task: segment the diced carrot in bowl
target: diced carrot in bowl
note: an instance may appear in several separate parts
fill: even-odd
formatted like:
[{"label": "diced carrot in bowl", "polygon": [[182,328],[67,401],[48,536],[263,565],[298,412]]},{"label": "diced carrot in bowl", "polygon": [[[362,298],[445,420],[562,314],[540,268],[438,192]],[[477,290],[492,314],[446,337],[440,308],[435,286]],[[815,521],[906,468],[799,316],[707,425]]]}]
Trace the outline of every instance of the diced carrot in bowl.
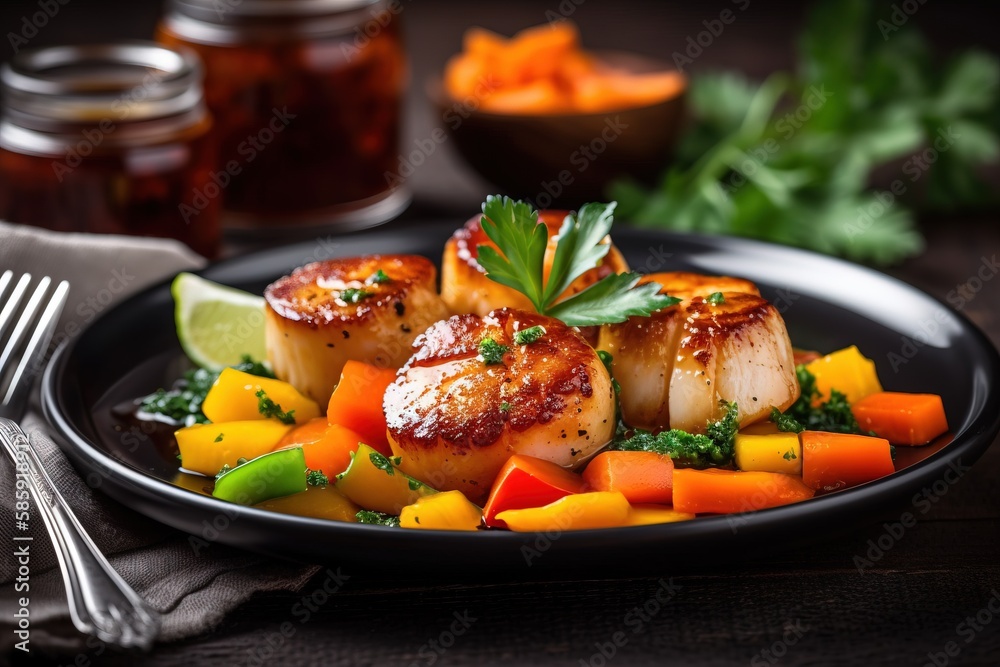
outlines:
[{"label": "diced carrot in bowl", "polygon": [[685,87],[684,75],[676,71],[638,72],[613,67],[582,49],[577,28],[568,20],[524,29],[509,39],[482,28],[470,28],[463,38],[463,52],[449,60],[444,75],[445,90],[453,99],[464,100],[473,96],[484,111],[514,115],[542,115],[566,113],[599,113],[653,105],[679,95]]}]

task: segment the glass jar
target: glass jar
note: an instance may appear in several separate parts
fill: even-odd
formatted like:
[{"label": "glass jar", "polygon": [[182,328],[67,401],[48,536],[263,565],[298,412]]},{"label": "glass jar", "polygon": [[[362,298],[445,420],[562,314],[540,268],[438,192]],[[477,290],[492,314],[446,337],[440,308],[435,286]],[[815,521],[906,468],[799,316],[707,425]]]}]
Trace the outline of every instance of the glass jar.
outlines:
[{"label": "glass jar", "polygon": [[167,13],[158,30],[158,40],[166,45],[191,47],[201,56],[206,68],[206,98],[217,123],[222,168],[231,181],[222,200],[226,227],[284,234],[299,226],[327,225],[341,229],[364,227],[387,221],[403,211],[410,196],[397,177],[401,108],[409,73],[397,16],[402,7],[394,0],[168,0]]},{"label": "glass jar", "polygon": [[113,233],[176,238],[203,255],[215,255],[220,238],[218,185],[211,180],[217,154],[210,133],[212,121],[202,98],[201,68],[194,54],[174,51],[152,43],[124,43],[118,44],[56,47],[19,52],[0,72],[5,102],[0,115],[0,219],[63,231]]}]

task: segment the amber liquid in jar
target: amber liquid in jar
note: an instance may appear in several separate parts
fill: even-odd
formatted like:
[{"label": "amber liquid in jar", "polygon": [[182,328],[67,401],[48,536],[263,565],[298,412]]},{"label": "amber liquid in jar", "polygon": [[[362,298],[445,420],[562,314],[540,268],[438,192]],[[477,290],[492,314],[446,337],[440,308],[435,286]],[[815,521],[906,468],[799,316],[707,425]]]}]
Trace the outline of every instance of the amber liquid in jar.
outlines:
[{"label": "amber liquid in jar", "polygon": [[120,44],[24,51],[3,69],[5,104],[0,122],[0,219],[62,231],[108,233],[175,238],[207,257],[216,254],[220,238],[219,197],[211,198],[211,174],[216,162],[216,149],[210,134],[212,121],[201,99],[200,72],[195,59],[152,44]]},{"label": "amber liquid in jar", "polygon": [[407,78],[407,66],[397,17],[386,2],[260,0],[226,4],[230,11],[219,11],[215,0],[173,0],[157,34],[160,43],[190,47],[200,55],[206,68],[206,98],[215,119],[220,152],[219,170],[229,182],[222,197],[228,226],[255,229],[302,224],[362,227],[386,221],[404,209],[409,198],[396,176],[399,144],[401,106]]}]

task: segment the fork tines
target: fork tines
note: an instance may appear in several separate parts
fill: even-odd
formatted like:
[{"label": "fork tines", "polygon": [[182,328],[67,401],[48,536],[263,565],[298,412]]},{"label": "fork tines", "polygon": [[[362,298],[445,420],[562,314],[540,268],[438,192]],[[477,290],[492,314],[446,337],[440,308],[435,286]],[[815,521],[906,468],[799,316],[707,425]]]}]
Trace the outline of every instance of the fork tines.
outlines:
[{"label": "fork tines", "polygon": [[43,366],[42,362],[54,328],[68,297],[69,285],[68,281],[61,281],[52,289],[53,280],[49,277],[42,277],[34,288],[29,290],[33,277],[29,274],[23,274],[15,280],[14,271],[6,270],[0,277],[0,360],[0,416],[11,416],[17,420],[22,415],[14,414],[23,408],[33,380]]}]

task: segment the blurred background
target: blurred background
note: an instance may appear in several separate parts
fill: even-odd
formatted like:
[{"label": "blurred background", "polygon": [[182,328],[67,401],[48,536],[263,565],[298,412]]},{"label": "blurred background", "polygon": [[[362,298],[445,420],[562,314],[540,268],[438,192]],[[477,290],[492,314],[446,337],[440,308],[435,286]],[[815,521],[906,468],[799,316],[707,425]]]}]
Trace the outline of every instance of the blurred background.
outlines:
[{"label": "blurred background", "polygon": [[[734,233],[793,243],[878,264],[893,263],[918,253],[922,246],[912,219],[932,220],[943,214],[995,218],[997,128],[995,60],[999,49],[992,10],[977,2],[867,2],[863,18],[844,16],[854,3],[834,3],[812,20],[812,60],[798,47],[817,3],[781,3],[758,0],[725,0],[714,4],[625,0],[515,0],[499,3],[460,3],[441,0],[399,0],[400,16],[410,68],[399,157],[423,145],[421,163],[407,179],[415,197],[403,220],[450,216],[461,219],[476,211],[485,194],[498,189],[457,155],[453,138],[426,142],[444,122],[426,95],[425,82],[442,71],[449,58],[462,50],[462,33],[471,26],[482,26],[508,36],[524,28],[564,17],[578,25],[584,49],[625,51],[677,64],[677,54],[697,55],[682,64],[691,84],[688,97],[688,116],[701,117],[700,124],[682,131],[677,158],[678,184],[647,177],[644,184],[626,182],[604,188],[593,199],[614,195],[621,203],[620,212],[646,225]],[[836,66],[862,31],[871,43],[860,55],[892,70],[897,63],[901,69],[887,79],[884,72],[867,72],[868,82],[847,92],[852,103],[878,89],[890,98],[916,76],[927,90],[889,109],[893,99],[873,100],[871,117],[883,112],[866,137],[856,132],[851,140],[862,146],[885,140],[851,172],[839,168],[848,159],[839,153],[826,163],[810,164],[813,133],[797,133],[775,161],[766,164],[769,177],[733,190],[731,200],[700,200],[689,184],[705,175],[697,160],[723,141],[744,116],[757,85],[776,72],[800,75],[775,97],[773,115],[766,108],[759,123],[773,129],[784,109],[792,109],[817,77],[839,77],[853,85],[857,72]],[[20,48],[58,44],[151,38],[163,13],[164,3],[150,0],[7,0],[0,7],[0,20],[6,36],[0,54],[6,61]],[[926,197],[931,178],[905,193],[906,215],[875,215],[875,224],[866,221],[871,187],[890,188],[911,153],[927,143],[909,141],[895,116],[906,115],[906,108],[934,108],[917,114],[931,141],[934,122],[949,124],[951,117],[976,116],[963,138],[963,148],[949,156],[964,164],[946,169],[964,182],[950,185],[946,176],[936,176],[933,188],[943,193],[966,187],[968,196]],[[836,226],[803,230],[768,221],[776,211],[812,218],[837,217]],[[735,18],[706,47],[690,51],[690,44],[726,10]],[[987,69],[974,65],[947,81],[953,62],[971,49],[986,55]],[[839,178],[866,181],[864,193],[855,185],[847,198],[827,190],[825,182]],[[812,124],[817,133],[830,129],[819,124],[852,124],[848,107]],[[707,176],[726,186],[739,171],[730,165],[712,166]],[[869,235],[869,247],[844,237],[843,229],[858,221]],[[745,153],[766,140],[766,132],[734,146]],[[914,46],[911,38],[914,28],[923,34],[923,44]],[[969,170],[984,183],[964,183]],[[40,7],[53,15],[38,22]],[[801,185],[800,177],[824,182]],[[698,93],[697,82],[704,74],[706,82]],[[664,209],[676,219],[664,223]],[[810,174],[803,177],[802,154]],[[761,209],[756,199],[770,201]],[[886,137],[896,127],[900,135]]]}]

